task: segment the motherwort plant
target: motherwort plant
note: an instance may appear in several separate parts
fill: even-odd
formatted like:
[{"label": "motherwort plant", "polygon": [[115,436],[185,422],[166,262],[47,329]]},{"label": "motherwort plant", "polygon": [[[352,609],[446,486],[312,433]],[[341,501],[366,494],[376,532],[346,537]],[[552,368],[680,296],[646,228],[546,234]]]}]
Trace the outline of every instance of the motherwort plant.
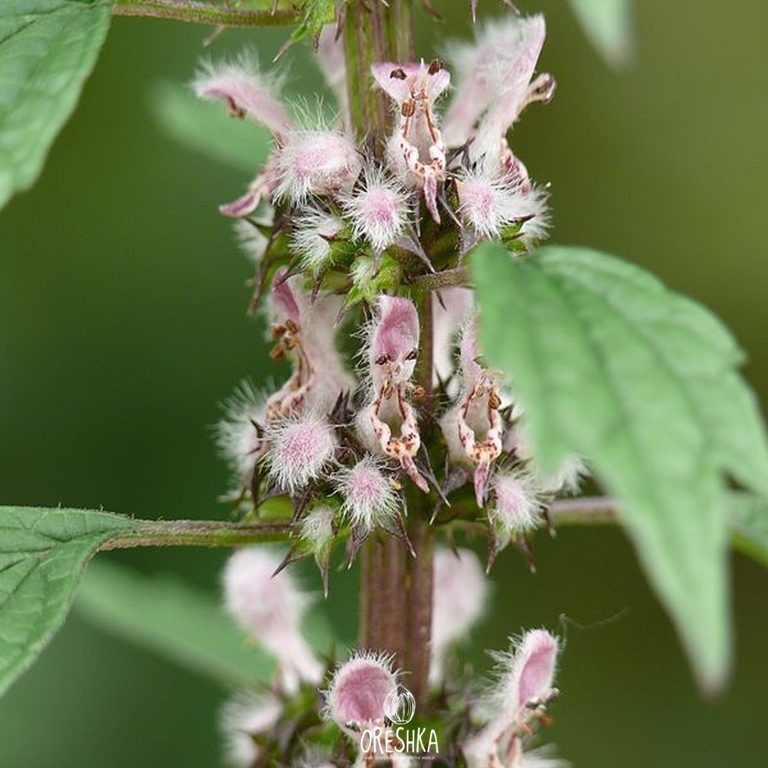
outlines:
[{"label": "motherwort plant", "polygon": [[[226,496],[235,521],[140,521],[96,511],[0,508],[3,535],[0,585],[0,681],[9,682],[30,660],[60,622],[86,560],[99,549],[164,545],[235,546],[223,574],[224,607],[233,624],[273,660],[257,678],[249,674],[220,717],[228,761],[239,768],[413,765],[425,760],[459,768],[555,768],[562,765],[544,739],[562,642],[545,628],[515,633],[488,680],[476,680],[455,654],[489,604],[488,573],[502,550],[518,550],[533,568],[533,534],[571,522],[622,522],[687,648],[701,687],[715,691],[727,676],[730,653],[726,557],[729,525],[752,553],[765,554],[763,497],[768,496],[768,448],[753,396],[736,371],[742,353],[715,317],[636,268],[586,248],[540,246],[551,228],[547,184],[538,183],[518,154],[511,130],[524,113],[552,100],[556,81],[537,64],[545,41],[545,18],[506,10],[502,17],[477,28],[475,42],[446,43],[439,57],[414,45],[410,0],[329,0],[221,5],[173,0],[118,1],[114,6],[61,0],[70,14],[97,24],[105,13],[167,17],[232,27],[299,22],[291,40],[308,37],[337,106],[334,116],[320,99],[291,103],[281,95],[281,78],[260,68],[257,53],[204,62],[191,85],[195,95],[269,131],[271,151],[239,197],[220,206],[255,268],[249,311],[261,311],[282,375],[272,387],[241,384],[229,401],[215,437],[232,473]],[[293,563],[308,557],[317,563],[325,596],[332,592],[332,566],[359,569],[359,638],[353,647],[319,645],[305,629],[313,601],[300,585]],[[104,570],[97,612],[125,624],[125,607],[113,607],[135,591]],[[199,655],[189,649],[206,621],[183,628],[186,658],[203,659],[231,679],[233,647],[212,660],[207,635]],[[577,498],[589,475],[613,497]],[[159,597],[148,589],[134,603],[149,605]]]}]

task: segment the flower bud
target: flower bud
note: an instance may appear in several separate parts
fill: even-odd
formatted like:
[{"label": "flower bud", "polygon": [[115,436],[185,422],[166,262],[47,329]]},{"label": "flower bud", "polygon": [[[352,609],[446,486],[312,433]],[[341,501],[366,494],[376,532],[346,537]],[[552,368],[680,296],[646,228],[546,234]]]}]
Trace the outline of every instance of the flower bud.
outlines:
[{"label": "flower bud", "polygon": [[500,469],[492,476],[491,483],[493,502],[489,511],[489,520],[505,538],[515,538],[528,533],[536,528],[541,522],[541,514],[542,505],[536,489],[532,475],[524,471],[509,471]]},{"label": "flower bud", "polygon": [[405,192],[395,180],[386,177],[380,169],[368,167],[365,172],[365,183],[363,189],[342,198],[342,204],[345,212],[353,222],[355,238],[366,238],[376,252],[380,252],[396,242],[404,232],[408,219],[408,200]]},{"label": "flower bud", "polygon": [[292,248],[295,254],[301,258],[302,267],[312,274],[317,275],[333,263],[334,252],[333,241],[345,227],[344,223],[339,217],[316,208],[311,207],[304,210],[296,220],[294,224],[291,240]]},{"label": "flower bud", "polygon": [[326,716],[347,732],[354,736],[357,731],[366,726],[385,723],[385,699],[397,686],[397,677],[392,668],[392,661],[390,657],[368,653],[358,653],[349,660],[338,666],[325,693],[326,705]]},{"label": "flower bud", "polygon": [[378,526],[387,526],[399,511],[398,497],[390,481],[372,456],[366,456],[353,466],[340,469],[334,476],[335,485],[343,500],[341,509],[342,515],[346,517],[352,526],[364,532],[369,532]]},{"label": "flower bud", "polygon": [[294,494],[321,475],[323,468],[331,462],[338,444],[333,428],[325,418],[312,413],[309,413],[272,422],[265,433],[269,446],[265,459],[269,474],[277,488]]},{"label": "flower bud", "polygon": [[337,132],[323,130],[291,131],[278,152],[276,162],[278,181],[274,194],[275,201],[286,199],[295,204],[305,202],[310,195],[333,195],[351,190],[362,170],[362,163],[355,146],[347,137]]},{"label": "flower bud", "polygon": [[216,444],[221,454],[242,484],[247,484],[257,462],[263,454],[266,444],[261,434],[259,425],[263,423],[265,414],[264,399],[251,384],[245,380],[225,404],[225,415],[216,428]]}]

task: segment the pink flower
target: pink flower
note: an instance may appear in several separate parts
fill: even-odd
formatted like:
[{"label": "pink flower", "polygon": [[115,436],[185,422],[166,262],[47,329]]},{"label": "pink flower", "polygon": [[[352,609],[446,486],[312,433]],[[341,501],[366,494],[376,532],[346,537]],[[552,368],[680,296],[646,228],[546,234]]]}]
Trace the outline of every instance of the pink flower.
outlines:
[{"label": "pink flower", "polygon": [[[435,376],[434,384],[448,382],[454,372],[453,350],[456,344],[456,337],[459,331],[466,323],[473,310],[474,303],[472,289],[460,287],[451,287],[440,291],[440,301],[436,296],[432,303],[433,311],[433,364]],[[452,385],[448,390],[448,394],[455,396],[457,387]]]},{"label": "pink flower", "polygon": [[400,64],[389,62],[374,63],[372,73],[376,82],[394,102],[397,108],[397,125],[387,147],[387,160],[390,168],[406,187],[422,188],[426,204],[433,218],[439,223],[440,217],[437,208],[437,185],[445,176],[445,149],[434,108],[435,102],[450,84],[450,75],[438,59],[427,65],[423,62]]},{"label": "pink flower", "polygon": [[264,398],[255,389],[251,383],[244,381],[226,403],[226,414],[216,427],[216,443],[221,454],[237,477],[239,483],[247,485],[257,463],[265,453],[266,445],[261,430],[265,416]]},{"label": "pink flower", "polygon": [[311,600],[298,589],[291,573],[285,570],[273,577],[283,558],[264,546],[253,546],[240,549],[230,556],[223,574],[224,600],[226,610],[250,637],[259,642],[277,658],[283,677],[283,685],[288,691],[295,690],[300,679],[315,683],[321,678],[322,668],[301,635],[301,623]]},{"label": "pink flower", "polygon": [[501,394],[493,376],[476,361],[480,354],[477,345],[477,322],[474,318],[465,327],[461,337],[460,350],[462,385],[457,404],[444,415],[440,423],[447,442],[450,457],[456,462],[474,467],[474,485],[477,504],[482,508],[485,504],[486,487],[491,464],[502,452],[503,423],[499,411],[501,404]]},{"label": "pink flower", "polygon": [[541,524],[542,505],[533,476],[528,472],[520,470],[515,471],[497,470],[491,480],[493,502],[489,511],[489,520],[505,540],[527,534]]},{"label": "pink flower", "polygon": [[512,181],[508,176],[502,176],[500,171],[492,174],[477,171],[465,175],[457,180],[457,185],[460,204],[459,213],[463,221],[469,225],[480,237],[491,239],[499,239],[504,229],[522,221],[521,235],[525,241],[541,240],[546,232],[549,220],[545,195],[533,189],[530,185]]},{"label": "pink flower", "polygon": [[470,150],[473,159],[490,155],[500,159],[502,153],[507,153],[505,135],[527,104],[535,100],[546,101],[551,97],[555,81],[547,74],[530,83],[546,34],[544,16],[538,15],[526,18],[510,17],[504,22],[486,25],[474,46],[457,46],[452,57],[457,66],[458,86],[444,121],[446,140],[450,146],[460,146],[474,135]]},{"label": "pink flower", "polygon": [[437,548],[434,558],[434,575],[431,650],[430,683],[436,685],[443,681],[448,653],[453,645],[465,639],[484,611],[488,592],[488,581],[477,555],[468,549],[449,550],[445,548]]},{"label": "pink flower", "polygon": [[277,180],[273,195],[275,201],[286,199],[292,203],[303,203],[312,195],[333,195],[351,190],[362,170],[362,162],[355,146],[344,134],[330,130],[297,130],[288,134],[276,156],[275,165]]},{"label": "pink flower", "polygon": [[272,338],[277,342],[272,357],[289,357],[293,363],[293,373],[281,388],[270,396],[266,404],[266,415],[268,423],[310,408],[322,413],[330,411],[340,395],[352,386],[335,345],[335,322],[342,305],[342,298],[326,293],[319,296],[314,300],[303,288],[301,275],[285,279],[282,269],[276,274],[271,288],[272,310]]},{"label": "pink flower", "polygon": [[224,100],[229,106],[231,113],[238,117],[246,116],[263,125],[275,136],[281,136],[292,130],[293,124],[281,102],[275,94],[276,83],[259,72],[257,61],[253,57],[245,55],[233,63],[222,62],[218,63],[205,62],[192,84],[193,91],[201,98],[209,100]]},{"label": "pink flower", "polygon": [[489,768],[500,765],[512,768],[522,768],[525,764],[521,734],[530,732],[530,721],[544,712],[546,706],[557,693],[553,686],[559,643],[556,637],[545,630],[534,630],[526,632],[508,654],[497,654],[497,682],[489,693],[484,709],[490,714],[490,719],[480,732],[466,741],[463,748],[469,768]]},{"label": "pink flower", "polygon": [[418,352],[419,332],[418,316],[414,305],[407,299],[382,295],[377,304],[377,312],[367,338],[367,356],[369,365],[370,401],[358,419],[359,434],[368,449],[398,460],[406,473],[421,490],[428,493],[428,485],[417,469],[414,459],[418,452],[421,442],[416,412],[410,402],[410,380],[414,372]]},{"label": "pink flower", "polygon": [[393,179],[385,176],[381,169],[370,166],[365,170],[365,183],[362,189],[342,198],[343,210],[353,223],[355,239],[363,237],[369,241],[375,251],[380,252],[396,242],[402,235],[408,222],[409,213],[407,195],[400,185]]},{"label": "pink flower", "polygon": [[324,417],[310,412],[300,416],[294,416],[272,423],[267,430],[266,437],[269,444],[266,460],[269,473],[278,488],[293,494],[305,487],[308,483],[319,478],[323,470],[332,460],[338,444],[333,428]]},{"label": "pink flower", "polygon": [[370,725],[383,725],[385,717],[384,701],[397,686],[397,674],[393,672],[391,658],[383,655],[362,652],[355,655],[337,668],[325,693],[327,717],[337,723],[341,728],[354,737],[361,728]]},{"label": "pink flower", "polygon": [[367,456],[351,467],[343,467],[334,476],[334,483],[343,500],[341,512],[351,525],[364,533],[368,533],[376,527],[389,525],[399,510],[398,496],[388,478],[372,456]]}]

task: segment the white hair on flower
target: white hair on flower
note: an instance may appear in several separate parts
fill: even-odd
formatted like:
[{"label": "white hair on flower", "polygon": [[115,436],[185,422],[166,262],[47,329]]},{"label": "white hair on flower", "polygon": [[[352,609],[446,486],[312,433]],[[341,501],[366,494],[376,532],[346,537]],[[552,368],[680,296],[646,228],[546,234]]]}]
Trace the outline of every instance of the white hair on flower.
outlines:
[{"label": "white hair on flower", "polygon": [[311,206],[301,210],[294,221],[291,237],[291,245],[295,255],[300,256],[302,266],[314,275],[318,275],[330,262],[332,255],[332,242],[345,227],[343,220],[338,216],[315,206]]},{"label": "white hair on flower", "polygon": [[272,732],[281,714],[282,707],[278,699],[270,694],[262,695],[238,693],[223,705],[218,722],[224,742],[226,764],[234,768],[251,768],[262,755],[262,749],[257,745],[255,737]]},{"label": "white hair on flower", "polygon": [[386,176],[381,168],[369,164],[364,171],[364,186],[342,197],[341,201],[345,214],[352,220],[354,237],[359,238],[363,237],[370,242],[376,252],[380,252],[396,242],[402,235],[408,222],[409,212],[408,194],[394,178]]},{"label": "white hair on flower", "polygon": [[390,524],[399,511],[399,498],[381,464],[373,456],[367,455],[352,466],[340,468],[333,476],[334,484],[342,499],[341,513],[353,527],[368,533],[376,527]]},{"label": "white hair on flower", "polygon": [[471,317],[463,328],[459,345],[462,383],[457,403],[445,413],[440,422],[450,456],[454,461],[473,467],[473,479],[476,501],[479,507],[485,506],[486,487],[492,463],[499,457],[503,448],[503,424],[500,413],[501,401],[501,392],[493,374],[477,361],[480,355],[477,339],[477,317]]},{"label": "white hair on flower", "polygon": [[541,524],[543,504],[533,474],[525,469],[508,470],[499,468],[493,475],[490,482],[492,499],[488,512],[490,522],[506,539],[513,538],[529,533]]},{"label": "white hair on flower", "polygon": [[407,188],[422,188],[426,205],[433,219],[439,223],[440,217],[437,207],[437,184],[444,179],[446,163],[445,149],[434,106],[436,101],[450,84],[450,75],[440,60],[434,60],[428,66],[425,62],[398,64],[391,62],[373,63],[371,70],[376,83],[393,101],[397,108],[397,125],[387,145],[386,155],[389,167]]},{"label": "white hair on flower", "polygon": [[260,643],[277,659],[285,689],[293,692],[301,679],[316,684],[322,676],[322,668],[303,638],[301,632],[302,620],[311,602],[309,596],[300,591],[291,573],[284,569],[274,576],[284,559],[274,551],[263,546],[252,546],[240,549],[230,556],[223,573],[224,604],[227,611],[249,636]]},{"label": "white hair on flower", "polygon": [[230,467],[236,474],[240,482],[248,482],[257,462],[263,455],[266,445],[260,430],[265,418],[265,397],[248,381],[243,381],[225,403],[225,415],[215,427],[215,437],[217,448]]},{"label": "white hair on flower", "polygon": [[201,63],[200,69],[192,83],[192,89],[198,97],[208,100],[221,100],[226,101],[232,114],[238,117],[248,117],[265,126],[274,136],[279,137],[292,130],[293,124],[277,94],[282,82],[282,78],[263,74],[260,70],[257,57],[252,52],[245,52],[233,61],[213,62],[207,59]]},{"label": "white hair on flower", "polygon": [[331,130],[296,130],[287,134],[275,160],[277,182],[272,196],[275,201],[287,200],[293,204],[303,203],[312,195],[334,195],[351,190],[362,170],[362,162],[354,143],[343,133]]},{"label": "white hair on flower", "polygon": [[323,551],[331,544],[335,536],[334,525],[336,513],[332,507],[324,505],[313,507],[299,522],[299,536],[309,544],[313,551]]},{"label": "white hair on flower", "polygon": [[374,318],[367,329],[363,355],[367,356],[366,388],[369,394],[369,401],[365,409],[358,413],[358,435],[368,450],[397,459],[408,476],[423,491],[428,493],[428,484],[419,471],[414,461],[421,444],[417,414],[410,401],[413,375],[418,354],[419,334],[419,319],[415,306],[409,299],[383,294],[378,297]]},{"label": "white hair on flower", "polygon": [[465,742],[463,749],[469,768],[489,768],[499,765],[520,768],[525,764],[521,735],[530,731],[530,721],[543,713],[547,705],[558,693],[553,684],[559,647],[559,640],[545,629],[528,630],[519,639],[512,639],[510,652],[496,654],[495,680],[481,704],[482,709],[488,717],[488,722],[480,731]]},{"label": "white hair on flower", "polygon": [[294,494],[322,475],[324,469],[333,459],[338,442],[332,426],[325,417],[313,412],[309,412],[300,415],[294,414],[286,418],[268,423],[265,434],[269,447],[264,459],[270,476],[278,489]]},{"label": "white hair on flower", "polygon": [[250,221],[239,219],[234,222],[234,230],[236,238],[241,249],[251,263],[258,264],[262,260],[268,244],[268,238]]},{"label": "white hair on flower", "polygon": [[549,213],[546,203],[546,194],[526,184],[502,175],[499,170],[489,173],[482,170],[477,170],[461,175],[457,180],[459,203],[459,213],[463,221],[468,224],[483,238],[498,239],[505,228],[517,223],[522,223],[521,236],[525,242],[541,240],[546,234],[549,223]]}]

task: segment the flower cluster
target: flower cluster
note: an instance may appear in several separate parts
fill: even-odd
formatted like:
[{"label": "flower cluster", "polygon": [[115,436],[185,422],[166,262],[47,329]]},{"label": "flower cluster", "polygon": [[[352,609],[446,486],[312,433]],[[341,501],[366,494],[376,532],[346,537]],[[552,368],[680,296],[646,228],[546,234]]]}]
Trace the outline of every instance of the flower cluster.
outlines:
[{"label": "flower cluster", "polygon": [[[293,110],[278,97],[278,83],[260,74],[252,59],[204,68],[193,85],[200,97],[225,101],[233,115],[257,120],[273,133],[274,145],[264,167],[241,198],[220,208],[225,215],[237,217],[238,234],[257,265],[256,298],[265,293],[273,358],[290,360],[291,376],[272,392],[259,393],[245,384],[233,398],[219,430],[219,444],[235,475],[237,503],[257,509],[263,500],[282,493],[291,497],[304,541],[326,573],[331,542],[340,530],[350,533],[350,555],[377,528],[405,538],[403,524],[407,483],[436,498],[436,507],[466,503],[468,490],[487,519],[491,556],[512,541],[525,548],[525,536],[541,522],[549,499],[576,486],[582,467],[575,459],[554,476],[542,476],[530,451],[509,381],[484,365],[471,288],[458,284],[431,291],[418,287],[427,279],[457,270],[476,242],[489,239],[505,241],[513,259],[545,236],[549,220],[545,189],[535,185],[507,141],[507,132],[529,103],[551,99],[555,82],[549,74],[533,75],[546,32],[543,17],[512,18],[482,31],[474,45],[455,45],[452,52],[457,85],[445,110],[438,103],[451,86],[451,73],[442,61],[373,64],[370,82],[392,106],[390,137],[378,152],[368,143],[358,146],[349,131],[344,64],[332,26],[321,35],[317,58],[344,111],[337,124],[308,119],[306,108]],[[344,361],[355,354],[359,362],[355,372]]]},{"label": "flower cluster", "polygon": [[[344,540],[350,565],[368,536],[393,535],[415,556],[405,521],[414,499],[436,530],[462,520],[476,530],[479,519],[489,541],[488,568],[499,551],[511,543],[531,557],[528,541],[555,495],[576,491],[584,468],[576,456],[550,475],[542,473],[526,433],[525,415],[507,378],[485,364],[480,343],[481,323],[464,263],[479,242],[493,240],[506,244],[510,259],[519,258],[545,237],[548,227],[547,188],[535,184],[506,136],[527,105],[552,98],[554,78],[535,72],[545,33],[543,17],[514,17],[483,29],[474,45],[454,45],[444,61],[375,62],[367,84],[389,108],[388,130],[378,141],[353,137],[344,60],[333,24],[319,38],[316,58],[342,110],[337,120],[313,116],[281,100],[279,82],[260,73],[253,58],[205,66],[193,84],[199,97],[224,101],[234,117],[254,119],[269,130],[274,140],[266,163],[239,198],[222,206],[255,269],[251,307],[263,306],[273,358],[291,366],[278,384],[261,391],[246,383],[233,396],[217,432],[218,444],[233,473],[235,512],[246,519],[290,506],[293,547],[285,556],[249,549],[234,554],[225,571],[225,606],[239,625],[278,659],[275,689],[230,703],[222,721],[235,765],[266,765],[275,755],[306,766],[408,764],[407,757],[362,738],[372,728],[390,735],[393,723],[385,701],[400,682],[392,658],[370,650],[356,653],[332,673],[325,694],[324,719],[296,718],[296,701],[312,702],[325,667],[303,638],[300,623],[309,603],[283,568],[295,559],[312,555],[321,571],[326,595],[333,547]],[[559,763],[529,749],[534,728],[555,693],[552,684],[559,642],[548,632],[527,632],[509,654],[499,656],[499,676],[475,707],[443,695],[452,746],[470,768],[555,768]],[[436,551],[429,686],[450,692],[461,674],[451,663],[451,651],[482,615],[487,590],[483,568],[473,551]],[[319,733],[334,723],[347,735],[345,746],[304,755],[296,746],[302,733]]]},{"label": "flower cluster", "polygon": [[[238,551],[230,559],[224,573],[224,599],[226,608],[251,639],[268,649],[277,660],[278,672],[274,686],[259,693],[238,694],[222,708],[221,725],[228,763],[236,768],[270,765],[276,754],[285,755],[286,741],[294,764],[306,768],[334,768],[341,765],[367,766],[384,761],[396,768],[418,765],[408,754],[409,737],[395,727],[400,723],[408,724],[413,716],[413,702],[390,655],[365,650],[353,652],[347,660],[326,670],[302,635],[301,623],[310,601],[285,569],[272,576],[280,566],[280,556],[259,546]],[[461,754],[468,768],[565,768],[565,763],[549,757],[547,750],[531,749],[537,724],[547,725],[546,707],[558,695],[553,683],[560,641],[542,629],[527,632],[512,642],[511,651],[495,654],[496,670],[488,681],[462,704],[462,717],[445,717],[452,724],[443,735],[452,751]],[[435,690],[446,686],[449,651],[465,639],[482,615],[488,586],[480,562],[472,550],[437,550],[434,565],[434,616],[431,641],[434,656],[429,681]],[[315,737],[330,728],[338,728],[347,737],[333,748],[291,738],[297,726],[294,707],[304,701],[303,691],[311,697],[325,675],[326,682],[316,721],[304,714]],[[447,744],[434,744],[439,754],[449,752]]]}]

